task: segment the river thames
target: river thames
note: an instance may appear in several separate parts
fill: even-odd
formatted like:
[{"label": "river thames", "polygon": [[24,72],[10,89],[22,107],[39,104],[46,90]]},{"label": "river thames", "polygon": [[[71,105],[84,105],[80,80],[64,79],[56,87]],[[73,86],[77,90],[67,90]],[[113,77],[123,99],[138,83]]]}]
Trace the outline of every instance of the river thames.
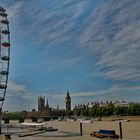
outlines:
[{"label": "river thames", "polygon": [[[52,140],[100,140],[101,138],[92,137],[91,138],[90,133],[94,131],[99,131],[97,130],[102,129],[115,130],[116,134],[119,134],[119,124],[118,122],[106,121],[95,121],[92,123],[82,124],[83,131],[83,135],[81,137],[80,132],[80,123],[77,121],[47,121],[46,123],[45,121],[45,126],[48,127],[58,128],[58,131],[52,132],[45,132],[34,135],[33,136],[19,137],[22,134],[26,133],[30,133],[31,129],[29,130],[24,128],[20,129],[14,128],[3,128],[3,133],[7,133],[7,132],[12,134],[11,137],[12,140]],[[123,139],[121,140],[140,140],[140,121],[132,121],[130,122],[122,122],[122,127]],[[0,137],[0,140],[5,140],[4,136],[2,134]],[[112,140],[111,138],[110,140]]]}]

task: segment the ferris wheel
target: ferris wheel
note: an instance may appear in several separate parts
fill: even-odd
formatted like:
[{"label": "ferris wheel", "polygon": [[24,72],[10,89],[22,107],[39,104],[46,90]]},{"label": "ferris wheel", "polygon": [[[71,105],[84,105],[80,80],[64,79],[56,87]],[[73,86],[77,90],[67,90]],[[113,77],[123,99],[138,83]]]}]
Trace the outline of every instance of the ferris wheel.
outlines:
[{"label": "ferris wheel", "polygon": [[5,99],[6,91],[8,79],[9,69],[10,53],[10,36],[9,25],[9,21],[7,19],[7,14],[5,9],[1,7],[0,8],[0,113],[2,110],[3,104]]}]

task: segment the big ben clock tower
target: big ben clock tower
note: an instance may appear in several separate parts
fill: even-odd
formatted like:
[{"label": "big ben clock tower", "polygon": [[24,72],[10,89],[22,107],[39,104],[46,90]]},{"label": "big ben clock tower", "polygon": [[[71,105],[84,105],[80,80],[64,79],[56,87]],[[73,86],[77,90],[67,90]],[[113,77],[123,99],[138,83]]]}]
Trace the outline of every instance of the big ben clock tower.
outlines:
[{"label": "big ben clock tower", "polygon": [[67,95],[65,99],[66,107],[66,111],[71,111],[71,98],[69,94],[69,91],[67,89]]}]

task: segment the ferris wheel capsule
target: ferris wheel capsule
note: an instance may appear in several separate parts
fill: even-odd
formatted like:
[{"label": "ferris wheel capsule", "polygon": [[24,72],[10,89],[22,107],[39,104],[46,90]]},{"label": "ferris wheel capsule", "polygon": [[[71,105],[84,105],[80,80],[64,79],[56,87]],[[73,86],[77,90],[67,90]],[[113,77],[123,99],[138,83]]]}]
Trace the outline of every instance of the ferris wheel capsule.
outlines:
[{"label": "ferris wheel capsule", "polygon": [[6,89],[7,87],[7,85],[1,84],[0,87],[0,89]]},{"label": "ferris wheel capsule", "polygon": [[3,42],[2,45],[4,47],[10,47],[10,43],[8,42]]},{"label": "ferris wheel capsule", "polygon": [[0,74],[3,75],[8,75],[9,72],[5,71],[0,71]]},{"label": "ferris wheel capsule", "polygon": [[2,12],[1,14],[0,12],[0,16],[5,17],[7,17],[7,14]]},{"label": "ferris wheel capsule", "polygon": [[1,20],[1,23],[5,24],[9,24],[9,21],[7,20]]},{"label": "ferris wheel capsule", "polygon": [[10,57],[8,56],[2,56],[1,59],[6,61],[10,60]]},{"label": "ferris wheel capsule", "polygon": [[4,101],[4,98],[0,97],[0,101]]},{"label": "ferris wheel capsule", "polygon": [[1,30],[2,34],[10,34],[9,30],[2,30],[2,32]]},{"label": "ferris wheel capsule", "polygon": [[0,7],[0,12],[5,12],[6,10],[2,7]]}]

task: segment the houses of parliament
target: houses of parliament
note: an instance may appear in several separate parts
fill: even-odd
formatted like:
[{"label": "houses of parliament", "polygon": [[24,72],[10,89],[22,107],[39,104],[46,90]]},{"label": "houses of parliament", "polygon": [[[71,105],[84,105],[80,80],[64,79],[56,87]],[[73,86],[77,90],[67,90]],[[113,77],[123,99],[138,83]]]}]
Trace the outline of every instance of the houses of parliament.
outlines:
[{"label": "houses of parliament", "polygon": [[67,91],[65,99],[65,109],[59,109],[58,105],[56,108],[54,108],[50,107],[48,101],[48,99],[45,99],[45,96],[39,96],[38,99],[38,109],[37,111],[34,109],[31,111],[25,113],[25,117],[27,118],[36,117],[57,117],[64,116],[65,114],[65,112],[71,111],[71,98],[69,92],[70,91]]}]

